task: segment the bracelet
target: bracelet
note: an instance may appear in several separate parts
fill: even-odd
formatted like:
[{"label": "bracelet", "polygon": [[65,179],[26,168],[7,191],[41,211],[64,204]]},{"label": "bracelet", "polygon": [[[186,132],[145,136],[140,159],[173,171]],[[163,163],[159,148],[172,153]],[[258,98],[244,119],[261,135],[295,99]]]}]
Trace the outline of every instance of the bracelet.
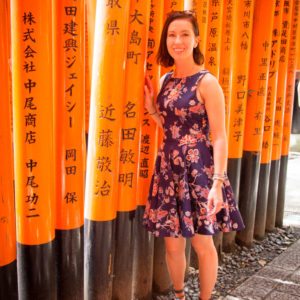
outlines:
[{"label": "bracelet", "polygon": [[222,181],[220,182],[224,183],[224,179],[222,178],[217,177],[213,177],[213,181],[217,180],[218,181]]},{"label": "bracelet", "polygon": [[157,112],[156,109],[153,113],[149,113],[149,115],[153,115],[158,113]]},{"label": "bracelet", "polygon": [[226,178],[227,179],[228,178],[226,173],[222,174],[218,174],[217,173],[213,174],[213,175],[212,179],[214,180],[218,180],[224,182]]},{"label": "bracelet", "polygon": [[213,176],[216,176],[214,175],[222,177],[227,177],[227,175],[225,171],[222,175],[222,173],[214,173]]}]

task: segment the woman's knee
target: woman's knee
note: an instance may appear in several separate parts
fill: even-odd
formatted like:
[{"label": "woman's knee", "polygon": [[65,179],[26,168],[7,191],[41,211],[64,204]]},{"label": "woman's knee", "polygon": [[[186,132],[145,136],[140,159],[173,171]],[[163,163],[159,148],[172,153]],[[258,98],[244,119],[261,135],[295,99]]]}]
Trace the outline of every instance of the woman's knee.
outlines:
[{"label": "woman's knee", "polygon": [[169,239],[165,239],[165,244],[166,254],[168,255],[175,256],[179,256],[183,254],[185,254],[185,241],[184,239],[180,240],[176,239],[172,239],[168,238]]},{"label": "woman's knee", "polygon": [[213,255],[216,253],[216,249],[214,245],[214,243],[212,237],[197,237],[199,238],[192,239],[192,246],[195,251],[198,255]]}]

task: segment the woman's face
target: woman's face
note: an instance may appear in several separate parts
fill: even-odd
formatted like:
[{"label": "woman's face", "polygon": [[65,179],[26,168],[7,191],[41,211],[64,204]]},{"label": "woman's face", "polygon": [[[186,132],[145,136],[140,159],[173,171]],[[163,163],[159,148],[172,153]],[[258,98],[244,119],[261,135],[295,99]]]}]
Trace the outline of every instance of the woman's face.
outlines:
[{"label": "woman's face", "polygon": [[167,44],[167,48],[170,55],[174,60],[175,62],[180,60],[189,59],[193,56],[193,51],[194,47],[198,45],[198,40],[194,33],[192,24],[189,20],[185,19],[177,19],[170,23],[168,28],[166,44]]}]

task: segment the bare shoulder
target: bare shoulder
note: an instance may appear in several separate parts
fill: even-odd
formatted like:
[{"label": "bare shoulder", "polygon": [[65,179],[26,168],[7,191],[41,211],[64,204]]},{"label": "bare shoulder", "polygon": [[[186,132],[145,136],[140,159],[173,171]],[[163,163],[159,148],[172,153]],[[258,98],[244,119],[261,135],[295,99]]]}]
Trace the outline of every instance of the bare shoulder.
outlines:
[{"label": "bare shoulder", "polygon": [[205,99],[206,98],[210,95],[223,94],[222,89],[219,83],[217,78],[212,74],[210,73],[208,73],[204,75],[204,76],[200,81],[199,85],[198,86],[198,91],[199,91],[201,96]]},{"label": "bare shoulder", "polygon": [[220,86],[218,80],[214,75],[210,73],[206,73],[200,81],[200,83],[198,87],[201,90],[199,91],[205,90],[209,88],[215,88]]}]

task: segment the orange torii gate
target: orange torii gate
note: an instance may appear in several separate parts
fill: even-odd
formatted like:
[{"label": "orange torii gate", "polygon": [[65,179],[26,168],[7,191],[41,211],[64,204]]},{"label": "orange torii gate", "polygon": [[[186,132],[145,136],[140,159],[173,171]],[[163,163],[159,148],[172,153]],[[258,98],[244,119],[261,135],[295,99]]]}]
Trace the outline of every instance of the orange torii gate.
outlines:
[{"label": "orange torii gate", "polygon": [[83,224],[84,188],[86,155],[85,134],[85,103],[84,99],[85,91],[85,58],[84,54],[85,44],[84,4],[82,0],[75,3],[71,0],[58,0],[53,2],[53,33],[54,37],[53,42],[54,53],[53,54],[54,76],[53,88],[54,94],[55,162],[56,198],[56,240],[58,267],[58,298],[69,299],[83,298],[83,273],[75,271],[83,268]]},{"label": "orange torii gate", "polygon": [[[253,13],[254,9],[254,0],[252,1],[238,1],[237,6],[237,13],[233,33],[233,54],[234,58],[233,62],[232,79],[232,87],[229,112],[228,141],[228,176],[232,185],[232,186],[236,200],[239,201],[240,197],[239,191],[240,189],[240,180],[244,138],[245,132],[244,132],[248,86],[251,48],[252,44]],[[230,232],[228,233],[224,233],[223,248],[225,251],[229,251],[234,248],[236,232]]]},{"label": "orange torii gate", "polygon": [[[297,47],[299,0],[277,1],[276,5],[289,5],[291,11],[274,5],[275,1],[264,2],[264,10],[260,9],[260,1],[211,1],[207,0],[171,1],[147,0],[89,1],[11,1],[5,0],[0,6],[0,29],[4,42],[0,46],[0,56],[1,76],[0,85],[3,92],[0,123],[0,144],[5,153],[0,164],[0,297],[11,299],[42,296],[46,299],[64,298],[109,299],[151,299],[152,292],[168,291],[171,284],[167,277],[162,240],[155,240],[141,225],[159,140],[157,127],[143,107],[143,85],[145,71],[151,78],[157,95],[159,88],[160,69],[155,60],[165,13],[171,10],[194,9],[200,24],[200,46],[206,56],[206,67],[218,76],[226,97],[227,123],[229,146],[228,174],[241,208],[247,228],[237,236],[239,242],[250,246],[253,233],[262,238],[264,234],[263,217],[259,220],[258,213],[266,213],[266,202],[261,203],[256,198],[256,210],[248,217],[249,194],[244,191],[248,179],[259,171],[261,184],[273,181],[263,167],[270,168],[272,138],[271,125],[275,107],[276,63],[280,58],[271,55],[272,50],[280,54],[271,31],[280,27],[280,13],[290,13],[289,55],[285,57],[287,64],[278,74],[283,80],[278,88],[286,94],[284,110],[278,111],[276,138],[282,136],[282,143],[275,161],[280,160],[279,190],[277,199],[268,205],[276,214],[276,226],[282,225],[285,186]],[[235,244],[235,233],[225,233],[222,248],[228,252]],[[10,105],[9,45],[12,45],[12,101]],[[12,153],[10,148],[11,122],[14,127],[14,161],[10,160]],[[255,153],[262,159],[252,170],[248,168]],[[85,168],[85,131],[89,140],[87,166]],[[12,43],[9,36],[9,18],[12,14]],[[15,180],[16,210],[13,205],[13,179]],[[240,184],[243,143],[244,147],[243,170]],[[248,101],[246,126],[244,130],[247,94]],[[221,251],[221,241],[215,238],[215,244]],[[259,193],[261,188],[254,184],[251,188]],[[91,94],[90,120],[87,115]],[[13,104],[13,120],[8,119]],[[187,246],[186,256],[189,262],[190,250]],[[40,272],[51,276],[35,277]],[[256,10],[252,33],[254,5]],[[85,240],[83,267],[83,235]],[[264,20],[257,20],[260,11]],[[258,138],[253,139],[253,127]],[[33,265],[37,259],[43,263]],[[248,85],[251,52],[250,80]],[[85,123],[89,119],[90,130]],[[17,275],[20,286],[17,290]],[[3,236],[7,242],[3,246]]]},{"label": "orange torii gate", "polygon": [[264,126],[261,158],[260,165],[259,183],[258,188],[256,211],[254,230],[254,236],[259,239],[263,239],[265,234],[267,211],[269,188],[269,183],[271,167],[271,161],[272,147],[274,123],[278,79],[279,67],[280,37],[282,26],[283,5],[285,1],[277,1],[275,7],[272,34],[272,42],[270,50],[271,54],[270,61],[270,67],[268,77],[268,83],[266,105],[265,111]]},{"label": "orange torii gate", "polygon": [[277,200],[275,222],[275,226],[282,226],[283,222],[284,208],[285,198],[286,176],[288,161],[290,138],[292,120],[293,102],[294,104],[295,69],[300,70],[297,66],[300,60],[298,51],[300,46],[300,42],[299,38],[300,32],[300,21],[299,17],[300,5],[300,0],[294,0],[293,5],[290,38],[289,49],[287,82],[286,87],[286,98],[284,110],[283,129],[280,163],[280,168],[278,186]]},{"label": "orange torii gate", "polygon": [[288,65],[290,35],[290,31],[292,18],[293,0],[288,1],[284,1],[283,10],[281,34],[280,45],[280,57],[279,62],[278,77],[276,101],[273,136],[272,143],[272,148],[270,177],[269,188],[267,212],[266,223],[265,227],[267,231],[273,231],[275,227],[276,210],[277,202],[278,184],[280,167],[281,147],[282,143],[283,125],[284,112],[286,95],[286,84]]},{"label": "orange torii gate", "polygon": [[0,88],[1,92],[0,107],[0,147],[1,151],[0,160],[0,245],[0,299],[18,299],[16,248],[15,208],[14,201],[14,172],[13,151],[11,109],[11,94],[10,89],[11,85],[9,64],[10,58],[10,21],[9,17],[10,11],[10,1],[1,1],[0,6],[0,33],[2,41],[0,45]]},{"label": "orange torii gate", "polygon": [[[14,155],[15,169],[15,192],[16,214],[18,275],[19,293],[19,298],[36,298],[43,294],[44,299],[55,299],[57,290],[54,244],[55,232],[55,209],[54,160],[53,108],[52,69],[52,14],[51,0],[37,1],[31,0],[27,1],[13,0],[11,4],[12,36],[12,74]],[[36,261],[44,262],[38,265]]]},{"label": "orange torii gate", "polygon": [[258,184],[259,166],[261,151],[263,132],[263,124],[265,113],[265,108],[268,73],[269,72],[271,36],[272,31],[275,3],[273,0],[268,0],[263,3],[259,1],[255,3],[254,10],[253,33],[252,43],[249,76],[249,82],[248,87],[249,91],[247,103],[245,126],[245,132],[241,178],[240,194],[239,205],[246,227],[243,231],[237,233],[238,242],[250,246],[253,240],[254,223],[255,219],[256,204]]}]

